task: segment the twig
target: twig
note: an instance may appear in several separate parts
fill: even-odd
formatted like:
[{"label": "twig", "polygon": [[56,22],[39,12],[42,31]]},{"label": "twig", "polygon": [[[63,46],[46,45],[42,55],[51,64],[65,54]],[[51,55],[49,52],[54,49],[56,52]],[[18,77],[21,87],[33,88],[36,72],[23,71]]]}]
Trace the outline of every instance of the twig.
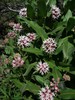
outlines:
[{"label": "twig", "polygon": [[9,7],[8,8],[8,9],[14,12],[19,12],[19,10],[15,10]]}]

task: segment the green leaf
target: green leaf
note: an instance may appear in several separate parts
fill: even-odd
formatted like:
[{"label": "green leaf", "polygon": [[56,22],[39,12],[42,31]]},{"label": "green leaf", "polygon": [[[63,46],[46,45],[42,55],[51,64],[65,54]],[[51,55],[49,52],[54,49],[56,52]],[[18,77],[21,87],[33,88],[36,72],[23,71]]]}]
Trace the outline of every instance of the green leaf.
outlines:
[{"label": "green leaf", "polygon": [[54,97],[54,100],[60,100],[58,97],[56,97],[58,98]]},{"label": "green leaf", "polygon": [[71,74],[75,75],[75,71],[70,71]]},{"label": "green leaf", "polygon": [[66,14],[63,20],[64,21],[68,21],[70,17],[71,18],[72,17],[72,13],[70,9],[69,9]]},{"label": "green leaf", "polygon": [[63,44],[63,53],[64,57],[66,60],[70,58],[71,57],[73,53],[75,48],[74,47],[70,42],[67,41],[69,40],[65,40]]},{"label": "green leaf", "polygon": [[21,82],[17,79],[12,79],[12,80],[16,87],[21,88],[26,84]]},{"label": "green leaf", "polygon": [[33,96],[30,96],[26,99],[24,100],[33,100],[32,97]]},{"label": "green leaf", "polygon": [[14,47],[14,41],[11,37],[9,40],[9,45],[12,47]]},{"label": "green leaf", "polygon": [[63,41],[67,41],[69,37],[70,37],[72,36],[68,36],[59,40],[58,47],[59,47],[65,42]]},{"label": "green leaf", "polygon": [[40,87],[34,83],[30,82],[31,81],[26,81],[26,90],[36,95],[39,93]]},{"label": "green leaf", "polygon": [[68,43],[68,38],[72,37],[70,36],[68,36],[59,40],[57,48],[55,52],[55,54],[57,54],[61,52],[62,51],[65,59],[69,59],[69,58],[72,54],[74,50],[74,46],[69,42]]},{"label": "green leaf", "polygon": [[27,4],[27,16],[30,18],[34,18],[34,16],[35,16],[33,7],[32,7],[30,3],[28,6]]},{"label": "green leaf", "polygon": [[[22,19],[23,20],[25,21],[26,24],[28,24],[28,26],[32,27],[32,29],[34,29],[40,38],[41,37],[42,40],[43,40],[49,37],[48,36],[47,33],[45,31],[41,26],[39,26],[36,22],[33,21],[30,21],[26,19]],[[21,19],[21,18],[20,18]]]},{"label": "green leaf", "polygon": [[7,54],[13,53],[13,48],[10,46],[6,46],[5,51],[6,55]]},{"label": "green leaf", "polygon": [[67,88],[69,89],[64,89],[61,91],[60,98],[68,100],[73,99],[75,99],[75,90],[73,89],[71,89]]},{"label": "green leaf", "polygon": [[63,6],[65,6],[67,4],[68,0],[64,0]]},{"label": "green leaf", "polygon": [[56,0],[49,0],[49,2],[50,6],[55,5],[56,5]]},{"label": "green leaf", "polygon": [[45,81],[44,78],[38,75],[35,75],[35,79],[41,84],[44,84]]},{"label": "green leaf", "polygon": [[73,17],[69,19],[67,25],[67,29],[66,27],[67,32],[70,31],[71,31],[71,30],[75,25],[75,17]]},{"label": "green leaf", "polygon": [[52,69],[52,73],[49,73],[51,76],[52,74],[55,79],[63,77],[62,76],[60,71],[62,70],[57,66],[56,67],[55,61],[51,60],[52,61],[47,61],[47,63],[48,63],[50,68]]},{"label": "green leaf", "polygon": [[27,69],[25,73],[24,72],[24,76],[27,76],[35,65],[36,65],[37,62],[33,62],[35,63],[30,64]]},{"label": "green leaf", "polygon": [[28,48],[24,48],[23,51],[24,51],[35,54],[36,55],[42,55],[42,51],[40,49],[36,48],[30,48],[32,47]]},{"label": "green leaf", "polygon": [[55,66],[52,71],[53,77],[56,79],[63,77],[62,76],[59,70],[58,66]]},{"label": "green leaf", "polygon": [[[39,0],[38,3],[38,7],[37,5],[38,9],[38,16],[42,17],[46,17],[47,13],[46,8],[46,0]],[[44,10],[44,11],[43,12],[43,10]]]},{"label": "green leaf", "polygon": [[59,70],[65,72],[63,71],[69,72],[70,71],[70,67],[66,67],[58,66]]},{"label": "green leaf", "polygon": [[12,80],[16,87],[18,87],[23,94],[24,90],[25,92],[26,84],[22,82],[19,81],[21,80],[16,79],[12,79]]},{"label": "green leaf", "polygon": [[54,35],[61,31],[62,29],[63,31],[66,26],[66,22],[58,22],[60,23],[56,22],[54,25],[54,27],[52,31],[47,33],[48,34]]},{"label": "green leaf", "polygon": [[55,62],[52,60],[50,61],[48,61],[49,67],[53,69],[56,65],[55,66]]},{"label": "green leaf", "polygon": [[8,96],[7,92],[5,88],[4,89],[0,88],[0,91],[4,96],[8,98]]},{"label": "green leaf", "polygon": [[56,34],[56,32],[60,31],[63,27],[64,30],[63,26],[60,26],[58,27],[52,31],[47,33],[48,35],[51,34],[51,35]]}]

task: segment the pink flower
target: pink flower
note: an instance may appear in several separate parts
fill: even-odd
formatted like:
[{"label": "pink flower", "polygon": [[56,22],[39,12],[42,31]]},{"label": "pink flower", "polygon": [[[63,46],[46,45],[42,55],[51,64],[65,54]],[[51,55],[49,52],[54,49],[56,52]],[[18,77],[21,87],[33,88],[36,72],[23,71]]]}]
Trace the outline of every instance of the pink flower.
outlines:
[{"label": "pink flower", "polygon": [[15,58],[14,59],[12,62],[12,66],[15,67],[20,67],[24,64],[24,60],[21,60],[23,59],[19,56]]},{"label": "pink flower", "polygon": [[15,38],[16,35],[15,32],[11,31],[13,32],[10,32],[7,34],[8,38]]},{"label": "pink flower", "polygon": [[33,33],[28,33],[27,36],[19,36],[18,43],[17,43],[19,46],[26,47],[30,46],[32,41],[36,39],[36,35]]},{"label": "pink flower", "polygon": [[18,43],[17,44],[22,47],[26,47],[30,46],[31,43],[30,42],[29,38],[26,36],[19,36]]},{"label": "pink flower", "polygon": [[9,26],[12,27],[13,27],[15,23],[13,22],[9,22]]},{"label": "pink flower", "polygon": [[46,53],[53,53],[56,47],[56,43],[54,39],[53,38],[49,38],[45,40],[44,39],[42,47]]},{"label": "pink flower", "polygon": [[61,14],[60,13],[60,9],[54,5],[52,7],[52,18],[54,19],[58,19]]},{"label": "pink flower", "polygon": [[13,25],[13,30],[15,31],[19,31],[19,33],[22,29],[22,25],[19,24],[21,23],[18,23]]},{"label": "pink flower", "polygon": [[50,88],[47,86],[43,88],[42,88],[39,94],[40,96],[40,100],[53,100],[54,98],[53,99],[54,94],[55,93],[51,92]]},{"label": "pink flower", "polygon": [[53,77],[52,82],[50,82],[50,87],[51,91],[53,91],[55,93],[59,92],[58,82],[54,80],[54,79]]},{"label": "pink flower", "polygon": [[30,42],[31,42],[36,39],[36,37],[35,33],[28,33],[27,36],[29,38]]},{"label": "pink flower", "polygon": [[36,71],[37,70],[38,71],[43,75],[49,71],[49,67],[47,63],[46,62],[42,63],[41,60],[37,65]]},{"label": "pink flower", "polygon": [[41,100],[54,100],[54,96],[59,92],[59,90],[58,86],[59,80],[55,81],[54,79],[54,77],[50,83],[50,88],[47,84],[46,87],[42,88],[41,89],[39,93],[40,99]]},{"label": "pink flower", "polygon": [[23,8],[19,11],[19,15],[22,17],[27,17],[27,8]]}]

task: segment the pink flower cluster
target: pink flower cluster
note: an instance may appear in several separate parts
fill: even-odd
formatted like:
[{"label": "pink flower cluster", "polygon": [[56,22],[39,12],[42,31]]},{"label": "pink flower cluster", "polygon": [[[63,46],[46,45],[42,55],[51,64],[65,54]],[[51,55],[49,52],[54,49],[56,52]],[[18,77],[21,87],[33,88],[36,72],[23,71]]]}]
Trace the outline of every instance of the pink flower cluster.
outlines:
[{"label": "pink flower cluster", "polygon": [[17,23],[16,25],[16,22],[13,26],[13,30],[15,31],[19,31],[19,33],[22,29],[22,25],[19,24],[21,23]]},{"label": "pink flower cluster", "polygon": [[15,23],[11,21],[11,23],[10,21],[8,25],[11,27],[13,27],[13,26]]},{"label": "pink flower cluster", "polygon": [[55,96],[53,92],[52,93],[50,89],[47,85],[46,87],[42,88],[39,94],[40,96],[40,100],[53,100],[54,98],[53,97]]},{"label": "pink flower cluster", "polygon": [[30,42],[28,37],[24,36],[19,36],[19,38],[17,44],[23,48],[23,47],[27,47],[30,46]]},{"label": "pink flower cluster", "polygon": [[19,12],[19,16],[22,17],[27,17],[27,8],[22,8]]},{"label": "pink flower cluster", "polygon": [[40,99],[41,100],[54,100],[54,96],[57,95],[55,94],[59,92],[58,83],[59,82],[56,82],[53,78],[51,83],[50,81],[50,87],[46,85],[46,87],[42,88],[41,89],[39,93]]},{"label": "pink flower cluster", "polygon": [[27,36],[28,37],[30,42],[31,42],[36,39],[36,37],[35,33],[28,33]]},{"label": "pink flower cluster", "polygon": [[22,48],[26,47],[30,46],[32,41],[36,39],[36,37],[35,33],[29,33],[25,36],[19,36],[19,38],[17,44],[22,47],[24,47]]},{"label": "pink flower cluster", "polygon": [[42,47],[46,53],[53,53],[56,47],[56,43],[57,44],[53,38],[49,38],[45,40],[44,39]]},{"label": "pink flower cluster", "polygon": [[10,32],[8,32],[7,37],[10,38],[15,38],[16,35],[14,31]]},{"label": "pink flower cluster", "polygon": [[12,66],[18,68],[16,67],[20,67],[24,64],[24,60],[20,57],[22,56],[17,56],[17,58],[16,56],[12,62]]},{"label": "pink flower cluster", "polygon": [[9,26],[13,28],[13,31],[20,32],[22,29],[22,25],[19,23],[10,22],[9,25]]},{"label": "pink flower cluster", "polygon": [[45,62],[41,63],[43,62],[41,61],[39,62],[38,63],[36,69],[36,70],[40,72],[41,75],[43,75],[49,71],[49,67],[47,63]]},{"label": "pink flower cluster", "polygon": [[54,80],[54,79],[53,77],[52,82],[50,82],[50,86],[51,92],[52,90],[55,94],[59,92],[58,84],[59,82]]},{"label": "pink flower cluster", "polygon": [[61,14],[60,13],[60,9],[54,5],[52,7],[52,18],[54,19],[58,19]]}]

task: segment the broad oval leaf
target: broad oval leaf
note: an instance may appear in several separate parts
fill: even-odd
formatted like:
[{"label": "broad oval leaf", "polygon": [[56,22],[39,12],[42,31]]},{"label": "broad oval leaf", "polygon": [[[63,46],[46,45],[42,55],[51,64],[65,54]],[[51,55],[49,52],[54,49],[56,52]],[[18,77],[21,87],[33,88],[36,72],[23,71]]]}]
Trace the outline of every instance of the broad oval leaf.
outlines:
[{"label": "broad oval leaf", "polygon": [[35,79],[41,84],[44,84],[44,80],[45,82],[44,78],[38,75],[35,75]]},{"label": "broad oval leaf", "polygon": [[36,84],[29,81],[26,81],[26,89],[24,89],[34,94],[35,95],[37,95],[39,93],[40,87]]},{"label": "broad oval leaf", "polygon": [[67,88],[69,89],[64,89],[61,91],[60,98],[68,100],[73,99],[74,100],[75,98],[75,90],[73,89],[71,89]]},{"label": "broad oval leaf", "polygon": [[70,9],[69,9],[66,14],[63,20],[64,21],[68,21],[68,19],[72,17],[72,13]]},{"label": "broad oval leaf", "polygon": [[27,52],[32,53],[36,55],[43,55],[41,50],[37,48],[33,48],[29,47],[31,48],[23,48],[22,50]]}]

